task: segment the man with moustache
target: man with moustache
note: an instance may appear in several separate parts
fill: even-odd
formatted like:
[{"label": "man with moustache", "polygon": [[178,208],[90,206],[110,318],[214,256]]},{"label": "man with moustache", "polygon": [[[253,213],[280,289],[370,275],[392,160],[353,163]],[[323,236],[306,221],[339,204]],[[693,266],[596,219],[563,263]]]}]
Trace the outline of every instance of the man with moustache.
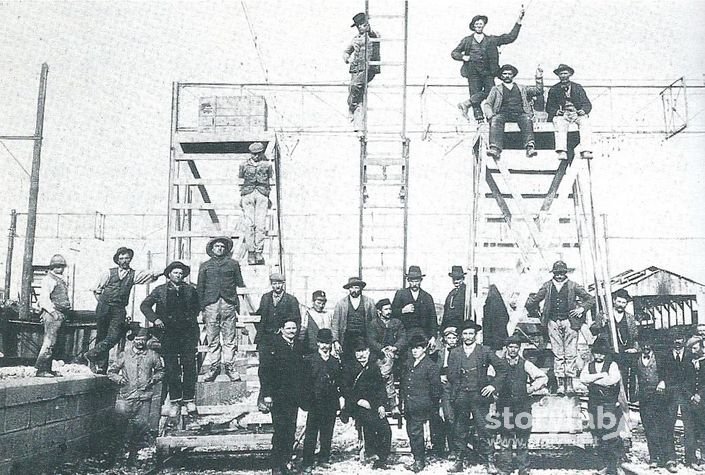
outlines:
[{"label": "man with moustache", "polygon": [[429,341],[429,347],[434,348],[436,343],[437,327],[438,327],[436,311],[433,297],[420,287],[424,276],[419,266],[411,265],[405,276],[409,287],[396,291],[392,304],[393,315],[401,320],[406,330],[407,338],[411,339],[414,335],[421,335]]},{"label": "man with moustache", "polygon": [[[553,279],[544,283],[539,290],[528,298],[525,306],[530,316],[540,318],[541,322],[547,329],[552,351],[554,355],[554,373],[558,381],[558,394],[574,393],[573,378],[577,375],[576,370],[577,346],[578,332],[585,320],[585,311],[591,308],[595,302],[594,298],[584,288],[567,277],[568,267],[564,261],[556,261],[552,267]],[[544,302],[543,310],[539,313],[539,305]],[[575,300],[580,298],[580,306]]]},{"label": "man with moustache", "polygon": [[297,330],[301,323],[301,317],[299,303],[297,299],[292,295],[285,292],[285,277],[280,273],[275,272],[270,275],[269,279],[271,284],[272,290],[262,295],[259,306],[255,314],[260,316],[260,321],[257,327],[257,334],[255,338],[255,343],[260,351],[264,350],[271,340],[275,340],[276,335],[280,330],[282,323],[287,320],[295,321],[297,324]]},{"label": "man with moustache", "polygon": [[445,300],[443,317],[441,325],[441,328],[454,327],[458,328],[464,320],[465,300],[466,292],[465,275],[462,266],[453,265],[448,275],[452,280],[454,288],[450,291]]},{"label": "man with moustache", "polygon": [[299,337],[304,342],[304,351],[306,354],[315,353],[319,350],[317,337],[320,330],[325,329],[331,329],[332,319],[331,313],[325,309],[327,298],[325,292],[321,290],[315,290],[312,295],[312,307],[307,309],[302,319],[302,325]]},{"label": "man with moustache", "polygon": [[332,328],[334,342],[333,347],[336,353],[342,355],[341,360],[344,366],[355,362],[353,344],[360,339],[367,340],[368,336],[368,323],[376,317],[377,313],[374,300],[362,294],[367,283],[358,277],[350,277],[348,282],[342,287],[348,291],[349,295],[338,301],[334,308],[331,328]]},{"label": "man with moustache", "polygon": [[559,82],[550,88],[547,96],[546,109],[548,120],[553,122],[555,129],[555,149],[559,159],[564,160],[568,158],[567,151],[567,138],[569,125],[573,123],[577,124],[580,135],[581,158],[592,159],[592,137],[589,116],[592,109],[592,105],[584,89],[581,85],[570,80],[575,70],[566,64],[561,64],[553,71],[559,78]]},{"label": "man with moustache", "polygon": [[405,329],[400,320],[392,316],[391,303],[387,297],[376,302],[377,316],[369,322],[368,335],[368,341],[373,355],[377,360],[383,378],[385,382],[388,401],[387,406],[392,413],[398,414],[398,404],[396,392],[394,386],[394,375],[399,368],[399,357],[405,353],[407,341]]},{"label": "man with moustache", "polygon": [[660,380],[660,368],[651,342],[645,342],[642,346],[635,365],[635,370],[638,382],[639,413],[646,437],[649,454],[649,468],[654,469],[665,466],[668,460],[668,455],[666,451],[667,439],[670,434],[664,430],[665,423],[664,412],[666,401],[664,393],[656,391]]},{"label": "man with moustache", "polygon": [[71,308],[68,285],[63,275],[68,263],[62,255],[56,254],[50,259],[49,270],[42,280],[38,302],[42,311],[40,316],[44,329],[43,341],[35,363],[36,377],[55,377],[60,375],[52,370],[53,353],[58,337],[60,327],[66,319],[66,314]]}]

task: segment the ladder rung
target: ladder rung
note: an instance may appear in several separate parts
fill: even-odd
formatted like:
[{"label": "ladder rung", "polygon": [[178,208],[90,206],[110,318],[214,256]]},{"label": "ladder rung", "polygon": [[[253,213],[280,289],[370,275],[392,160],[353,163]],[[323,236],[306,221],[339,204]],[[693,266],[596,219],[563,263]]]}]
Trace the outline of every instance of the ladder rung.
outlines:
[{"label": "ladder rung", "polygon": [[404,159],[400,158],[388,157],[374,157],[370,158],[369,156],[365,161],[365,165],[382,166],[404,166]]},{"label": "ladder rung", "polygon": [[[384,205],[386,206],[378,205],[366,205],[368,204],[364,205],[364,209],[368,210],[381,209],[397,209],[401,210],[405,208],[405,204],[395,205],[397,206],[389,205]],[[374,227],[380,227],[376,225],[375,225]]]},{"label": "ladder rung", "polygon": [[375,61],[369,61],[368,65],[373,66],[402,66],[406,63],[402,61],[400,62],[395,62]]},{"label": "ladder rung", "polygon": [[406,183],[402,181],[397,181],[393,182],[385,180],[383,181],[374,181],[370,182],[369,180],[364,183],[365,186],[373,185],[371,186],[406,186]]},{"label": "ladder rung", "polygon": [[388,175],[373,173],[366,173],[366,182],[375,181],[384,181],[391,180],[400,181],[402,178],[402,176],[398,174],[386,174]]},{"label": "ladder rung", "polygon": [[391,268],[394,266],[380,266],[362,265],[363,275],[365,270],[386,271],[394,270]]},{"label": "ladder rung", "polygon": [[403,246],[397,245],[364,245],[363,243],[363,249],[379,249],[381,250],[388,249],[403,250],[404,248]]}]

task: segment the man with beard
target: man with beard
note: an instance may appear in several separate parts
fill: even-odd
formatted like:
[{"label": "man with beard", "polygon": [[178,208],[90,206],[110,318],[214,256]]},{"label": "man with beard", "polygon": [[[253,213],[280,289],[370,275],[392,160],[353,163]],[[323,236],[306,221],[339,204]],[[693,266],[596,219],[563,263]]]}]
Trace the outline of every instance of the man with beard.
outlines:
[{"label": "man with beard", "polygon": [[140,305],[140,310],[151,323],[160,331],[161,352],[164,358],[170,403],[184,405],[188,413],[196,412],[195,397],[195,390],[197,378],[197,349],[199,333],[198,318],[200,307],[196,289],[183,281],[190,274],[190,267],[176,260],[168,265],[163,274],[168,278],[167,283],[155,287]]},{"label": "man with beard", "polygon": [[465,277],[466,273],[463,270],[462,266],[458,266],[454,265],[448,275],[452,280],[454,288],[450,291],[445,300],[443,317],[441,327],[446,328],[452,326],[458,328],[464,320],[465,299],[466,291]]},{"label": "man with beard", "polygon": [[130,266],[134,254],[134,250],[124,247],[120,247],[113,256],[113,261],[117,266],[102,274],[98,283],[94,288],[93,292],[98,302],[96,309],[96,319],[97,329],[95,346],[83,355],[94,372],[105,375],[108,365],[109,350],[118,343],[124,334],[127,313],[126,311],[133,285],[155,281],[161,273],[147,270],[135,271]]},{"label": "man with beard", "polygon": [[297,299],[292,295],[285,292],[285,279],[283,275],[279,273],[272,273],[269,278],[271,284],[272,290],[262,295],[259,306],[255,314],[260,316],[260,321],[257,327],[257,334],[255,338],[255,343],[260,351],[264,351],[266,347],[279,331],[283,322],[287,320],[295,321],[298,329],[301,323],[301,317],[299,303]]},{"label": "man with beard", "polygon": [[207,243],[206,252],[211,257],[199,267],[197,290],[205,324],[208,343],[208,351],[204,365],[209,365],[209,370],[205,377],[204,381],[209,382],[214,381],[220,372],[222,363],[228,378],[232,381],[240,381],[240,375],[233,365],[236,349],[236,329],[237,317],[240,309],[237,288],[245,286],[242,276],[239,263],[230,257],[234,242],[229,237],[216,237]]},{"label": "man with beard", "polygon": [[[498,387],[504,387],[506,376],[506,363],[498,357],[488,348],[476,342],[477,333],[481,330],[481,326],[472,321],[465,321],[461,331],[462,346],[450,351],[447,377],[451,387],[451,401],[455,418],[454,431],[456,463],[447,471],[455,473],[463,472],[468,452],[470,417],[473,419],[478,442],[473,445],[485,464],[487,473],[498,473],[494,464],[493,445],[487,418],[493,395]],[[496,376],[492,380],[487,371],[491,365]]]},{"label": "man with beard", "polygon": [[420,287],[424,276],[419,266],[411,265],[405,277],[409,286],[404,289],[397,290],[392,303],[392,309],[393,315],[401,320],[404,325],[408,340],[415,335],[421,335],[429,341],[429,348],[435,348],[438,323],[434,301],[432,296]]},{"label": "man with beard", "polygon": [[374,300],[361,294],[367,283],[358,277],[351,277],[343,288],[349,291],[349,295],[340,300],[334,307],[332,325],[334,352],[341,355],[341,359],[344,366],[355,362],[354,351],[352,347],[355,342],[362,339],[366,341],[368,337],[368,323],[377,316]]},{"label": "man with beard", "polygon": [[587,159],[593,158],[591,131],[589,119],[592,105],[584,89],[581,85],[570,80],[574,72],[573,68],[561,63],[553,72],[559,77],[559,82],[550,88],[547,96],[546,109],[548,120],[553,122],[555,129],[555,149],[559,159],[567,160],[567,138],[569,125],[573,123],[577,124],[580,136],[581,157]]},{"label": "man with beard", "polygon": [[260,364],[259,369],[261,409],[271,411],[274,432],[272,436],[272,446],[270,460],[273,474],[290,473],[288,466],[291,458],[295,436],[298,409],[302,401],[304,365],[300,342],[296,337],[298,332],[299,319],[295,319],[291,315],[283,317],[278,334],[272,336],[266,348],[260,352]]},{"label": "man with beard", "polygon": [[510,64],[505,64],[498,70],[497,77],[503,82],[491,89],[483,106],[486,116],[490,123],[488,156],[499,159],[503,150],[504,140],[504,129],[507,122],[517,123],[521,132],[522,144],[526,151],[526,156],[530,158],[536,156],[533,128],[533,109],[530,104],[532,98],[543,93],[543,71],[540,67],[536,69],[535,87],[518,85],[513,82],[518,72],[517,68]]},{"label": "man with beard", "polygon": [[[554,358],[553,370],[558,382],[558,394],[574,393],[573,379],[576,375],[576,365],[578,332],[585,320],[585,311],[594,305],[595,300],[584,288],[567,277],[568,267],[564,261],[556,261],[552,267],[553,279],[544,283],[539,290],[528,298],[525,306],[530,316],[540,318],[541,322],[547,329]],[[543,311],[539,313],[539,304],[544,301]],[[576,298],[580,299],[580,306],[577,302]]]},{"label": "man with beard", "polygon": [[299,337],[304,342],[304,352],[308,354],[317,352],[319,348],[317,337],[321,329],[331,329],[332,317],[331,313],[325,309],[327,300],[325,292],[321,290],[313,291],[312,298],[312,307],[307,309],[302,319],[302,325]]},{"label": "man with beard", "polygon": [[308,413],[306,423],[303,453],[303,473],[311,473],[314,462],[314,454],[317,440],[320,434],[320,450],[318,454],[318,466],[324,468],[329,465],[333,432],[337,412],[340,408],[339,402],[342,377],[340,361],[331,354],[333,339],[331,329],[323,328],[317,332],[317,352],[305,357],[304,389],[308,392],[306,399]]}]

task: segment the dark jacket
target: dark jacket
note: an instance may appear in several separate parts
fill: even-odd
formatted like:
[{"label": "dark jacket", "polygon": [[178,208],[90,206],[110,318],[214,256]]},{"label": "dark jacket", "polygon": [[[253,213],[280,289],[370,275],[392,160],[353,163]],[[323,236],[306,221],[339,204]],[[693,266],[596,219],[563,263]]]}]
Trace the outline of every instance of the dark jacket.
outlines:
[{"label": "dark jacket", "polygon": [[[550,87],[548,94],[546,104],[546,111],[548,115],[548,121],[551,121],[559,111],[562,111],[566,101],[566,97],[563,91],[560,82]],[[577,110],[582,110],[588,115],[592,109],[592,105],[584,89],[581,85],[570,81],[571,88],[570,95],[570,100]]]},{"label": "dark jacket", "polygon": [[303,408],[309,411],[313,411],[321,413],[335,413],[339,408],[340,387],[342,386],[342,369],[340,360],[332,356],[325,362],[317,351],[304,357],[304,363],[305,371],[303,376],[305,392],[305,398]]},{"label": "dark jacket", "polygon": [[381,375],[378,365],[374,359],[372,357],[364,369],[357,361],[353,364],[349,365],[345,370],[343,390],[343,395],[346,401],[346,411],[350,413],[354,417],[356,413],[360,408],[356,403],[361,399],[367,400],[370,404],[371,410],[376,411],[380,406],[384,406],[387,401],[387,396],[384,382]]},{"label": "dark jacket", "polygon": [[692,390],[692,381],[689,380],[694,376],[692,360],[690,353],[687,348],[683,348],[683,357],[681,362],[677,362],[673,355],[673,349],[669,348],[662,355],[657,362],[660,369],[659,373],[666,386],[666,395],[669,399],[674,397],[679,394],[684,393],[688,399],[693,395]]},{"label": "dark jacket", "polygon": [[276,405],[277,401],[297,405],[301,404],[303,393],[303,385],[304,363],[301,345],[299,340],[295,339],[292,347],[279,334],[269,342],[265,351],[260,351],[260,364],[258,372],[260,383],[260,397],[271,397]]},{"label": "dark jacket", "polygon": [[701,408],[705,406],[705,359],[698,361],[698,366],[696,369],[694,360],[691,361],[686,370],[686,382],[687,392],[692,395],[698,394],[701,399],[700,406]]},{"label": "dark jacket", "polygon": [[[552,285],[553,281],[549,280],[542,285],[538,292],[527,299],[525,306],[530,316],[540,318],[542,325],[546,326],[551,317],[550,305],[544,304],[543,312],[539,312],[539,306],[540,302],[551,302]],[[570,280],[566,280],[565,284],[568,288],[568,298],[569,310],[573,310],[577,307],[576,296],[580,299],[582,307],[589,311],[595,302],[594,297],[587,292],[582,286]],[[580,318],[569,317],[571,328],[577,331],[581,327],[585,320],[585,314]]]},{"label": "dark jacket", "polygon": [[383,323],[381,317],[377,316],[368,324],[368,342],[371,350],[378,358],[382,358],[382,348],[389,346],[384,343],[387,340],[393,340],[392,346],[397,348],[397,355],[402,354],[406,347],[406,333],[402,322],[397,318],[390,318],[388,326]]},{"label": "dark jacket", "polygon": [[413,358],[409,359],[407,368],[400,388],[402,397],[405,402],[405,407],[406,413],[411,417],[422,419],[426,419],[431,417],[433,413],[437,411],[442,393],[442,388],[440,378],[439,366],[426,355],[414,368],[413,363]]},{"label": "dark jacket", "polygon": [[224,257],[213,257],[201,265],[198,273],[197,288],[201,308],[216,302],[221,297],[228,302],[234,305],[239,313],[239,300],[237,294],[237,287],[245,287],[241,272],[239,263],[226,256]]},{"label": "dark jacket", "polygon": [[[504,386],[506,377],[506,363],[500,358],[495,355],[489,348],[477,343],[473,353],[477,360],[477,365],[472,367],[468,372],[463,369],[463,360],[466,358],[462,344],[457,347],[452,349],[449,356],[447,377],[451,386],[451,401],[455,400],[461,391],[470,391],[470,388],[475,387],[477,392],[491,383],[495,388],[500,388]],[[494,378],[490,378],[487,373],[488,369],[490,365],[494,368],[495,374]]]},{"label": "dark jacket", "polygon": [[466,284],[462,283],[456,290],[455,288],[450,291],[445,300],[441,329],[451,326],[459,328],[464,320],[465,297],[466,293]]},{"label": "dark jacket", "polygon": [[259,306],[255,314],[261,316],[260,321],[257,327],[257,334],[255,338],[255,344],[260,343],[265,335],[274,335],[279,329],[284,319],[293,316],[300,329],[301,319],[300,310],[298,300],[293,296],[285,292],[277,306],[274,306],[273,297],[273,292],[271,291],[264,294],[261,298]]},{"label": "dark jacket", "polygon": [[[533,98],[543,94],[543,78],[535,78],[536,86],[527,86],[515,84],[520,93],[522,101],[522,110],[532,118],[534,114],[534,110],[531,104],[533,100]],[[503,84],[492,86],[485,101],[483,101],[482,106],[485,116],[489,119],[500,112],[503,100],[503,92],[505,88]]]},{"label": "dark jacket", "polygon": [[[418,300],[414,301],[411,292],[409,288],[405,288],[396,291],[392,304],[392,315],[400,319],[406,330],[407,339],[411,337],[413,332],[418,328],[422,329],[425,337],[430,338],[436,336],[438,327],[436,310],[433,298],[430,294],[422,289],[419,290]],[[410,303],[414,303],[415,309],[413,313],[402,314],[402,308]]]},{"label": "dark jacket", "polygon": [[167,305],[167,290],[170,283],[165,283],[154,288],[151,292],[140,305],[140,310],[151,323],[160,318],[164,324],[167,330],[171,328],[177,329],[195,327],[198,325],[197,318],[200,312],[200,308],[198,296],[196,289],[192,285],[184,284],[180,286],[180,292],[183,292],[184,299],[187,303],[187,306],[180,315],[170,315]]},{"label": "dark jacket", "polygon": [[[508,44],[514,42],[517,38],[522,25],[516,23],[509,33],[496,36],[486,34],[482,43],[484,47],[487,58],[487,62],[489,66],[489,70],[484,71],[485,75],[490,75],[494,76],[499,68],[499,57],[498,46]],[[462,57],[470,51],[473,34],[462,39],[456,48],[451,53],[451,57],[457,61],[462,61]],[[463,62],[460,72],[462,77],[469,77],[471,66],[470,62]]]},{"label": "dark jacket", "polygon": [[[628,312],[624,312],[624,319],[626,322],[627,330],[626,335],[621,336],[626,339],[619,342],[620,352],[631,348],[639,350],[640,347],[638,339],[639,331],[638,324],[634,316]],[[608,341],[612,341],[611,330],[609,320],[605,314],[599,313],[590,329],[593,334],[597,336],[597,338],[602,338]]]}]

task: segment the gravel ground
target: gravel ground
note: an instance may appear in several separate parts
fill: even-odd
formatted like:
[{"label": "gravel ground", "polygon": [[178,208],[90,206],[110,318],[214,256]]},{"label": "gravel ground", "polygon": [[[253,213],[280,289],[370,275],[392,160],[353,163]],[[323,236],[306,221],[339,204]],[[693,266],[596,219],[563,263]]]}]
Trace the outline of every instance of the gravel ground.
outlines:
[{"label": "gravel ground", "polygon": [[[36,368],[29,366],[14,366],[10,367],[0,367],[0,381],[10,380],[35,377],[36,373]],[[56,361],[56,360],[52,362],[52,370],[58,372],[61,376],[76,375],[92,375],[91,371],[87,366],[78,364],[65,364],[62,360]]]}]

